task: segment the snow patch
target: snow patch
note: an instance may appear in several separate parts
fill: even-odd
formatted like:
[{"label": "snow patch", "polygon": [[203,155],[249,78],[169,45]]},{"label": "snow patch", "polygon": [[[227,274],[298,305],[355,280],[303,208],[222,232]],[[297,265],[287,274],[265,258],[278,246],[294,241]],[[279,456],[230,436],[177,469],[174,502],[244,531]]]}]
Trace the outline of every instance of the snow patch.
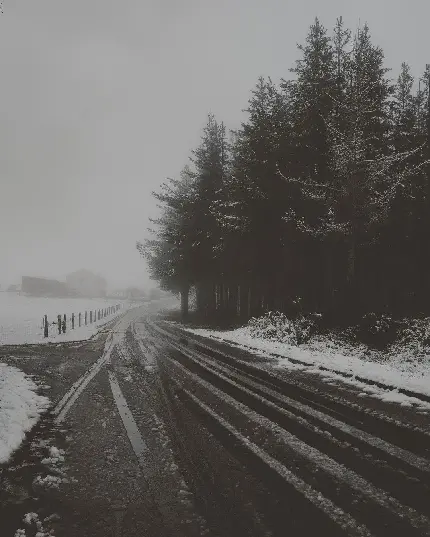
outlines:
[{"label": "snow patch", "polygon": [[69,480],[58,476],[51,475],[47,475],[43,477],[39,475],[34,479],[33,484],[34,488],[40,487],[46,489],[58,489],[62,483],[69,483]]},{"label": "snow patch", "polygon": [[[219,331],[203,329],[192,329],[181,327],[197,335],[233,344],[254,354],[271,358],[276,368],[298,370],[321,375],[329,384],[338,381],[358,387],[363,395],[375,397],[388,402],[395,402],[405,406],[417,406],[429,410],[430,404],[419,399],[402,394],[397,390],[402,389],[430,396],[430,355],[420,359],[411,359],[410,353],[404,349],[396,355],[387,355],[370,351],[363,345],[351,346],[340,343],[326,337],[313,337],[310,342],[299,346],[253,337],[248,326],[229,331]],[[388,385],[394,388],[388,390],[362,382],[355,377]],[[331,371],[324,371],[321,367],[327,368]],[[341,375],[346,373],[349,377]]]},{"label": "snow patch", "polygon": [[38,388],[34,381],[27,375],[17,368],[6,364],[0,363],[0,463],[4,463],[8,461],[14,450],[18,448],[25,437],[25,433],[29,431],[36,423],[43,412],[49,407],[50,403],[48,398],[37,393]]},{"label": "snow patch", "polygon": [[[56,515],[52,515],[51,517],[45,518],[43,522],[40,520],[39,515],[33,512],[28,512],[30,513],[26,513],[23,519],[24,524],[31,527],[31,534],[37,537],[55,537],[53,530],[49,531],[45,528],[43,523],[52,520]],[[26,537],[27,534],[25,529],[20,528],[15,531],[14,537]]]},{"label": "snow patch", "polygon": [[[14,293],[0,292],[0,345],[40,344],[44,343],[81,341],[90,339],[108,322],[133,305],[129,302],[99,299],[65,298],[44,298],[23,296]],[[118,311],[89,325],[89,311],[103,310],[120,302],[123,307]],[[67,324],[66,333],[58,334],[58,328],[56,323],[58,314],[66,315]],[[44,315],[48,316],[49,337],[45,338],[42,324]],[[75,329],[71,328],[71,314],[75,313]],[[85,327],[85,311],[87,311],[87,323]],[[79,327],[79,311],[81,315],[81,327]]]},{"label": "snow patch", "polygon": [[49,466],[54,466],[54,467],[64,462],[65,458],[64,457],[65,451],[54,446],[49,447],[49,457],[44,458],[41,462]]}]

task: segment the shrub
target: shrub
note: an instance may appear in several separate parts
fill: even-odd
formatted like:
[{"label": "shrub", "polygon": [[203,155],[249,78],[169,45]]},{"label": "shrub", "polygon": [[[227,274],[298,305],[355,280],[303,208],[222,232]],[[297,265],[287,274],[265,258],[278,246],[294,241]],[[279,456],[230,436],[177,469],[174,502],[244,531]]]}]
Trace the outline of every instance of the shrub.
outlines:
[{"label": "shrub", "polygon": [[428,353],[428,349],[430,346],[430,318],[423,318],[419,319],[415,318],[406,318],[398,323],[399,327],[397,339],[394,346],[402,350],[406,347],[416,355],[423,355]]},{"label": "shrub", "polygon": [[296,331],[297,344],[300,345],[300,344],[308,342],[313,335],[315,335],[318,330],[318,321],[321,317],[317,314],[311,314],[309,315],[302,315],[298,316],[294,323]]},{"label": "shrub", "polygon": [[287,343],[296,344],[296,331],[293,324],[283,313],[277,312],[268,312],[263,316],[256,318],[251,318],[248,324],[250,332],[253,337],[272,340]]},{"label": "shrub", "polygon": [[299,345],[308,341],[317,330],[319,316],[316,314],[306,316],[299,314],[295,320],[288,319],[283,313],[277,312],[269,312],[258,318],[251,318],[248,324],[252,336],[257,338],[268,339],[274,341],[295,345]]},{"label": "shrub", "polygon": [[359,328],[360,338],[366,344],[379,348],[385,347],[395,339],[398,327],[397,323],[389,315],[370,312],[364,315],[361,320]]}]

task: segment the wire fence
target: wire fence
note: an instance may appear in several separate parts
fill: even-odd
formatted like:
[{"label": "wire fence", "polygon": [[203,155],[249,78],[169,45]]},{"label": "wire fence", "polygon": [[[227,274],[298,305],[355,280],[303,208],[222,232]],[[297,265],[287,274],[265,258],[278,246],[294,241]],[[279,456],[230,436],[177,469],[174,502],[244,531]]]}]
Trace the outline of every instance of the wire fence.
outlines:
[{"label": "wire fence", "polygon": [[67,316],[67,314],[58,314],[56,318],[51,321],[46,314],[44,316],[42,320],[42,329],[44,338],[48,338],[50,335],[50,328],[56,327],[55,328],[59,335],[64,334],[69,330],[73,330],[81,327],[90,325],[118,312],[121,307],[120,303],[115,305],[100,309],[88,310]]},{"label": "wire fence", "polygon": [[[3,310],[0,316],[0,346],[7,345],[36,344],[45,341],[71,341],[87,339],[93,335],[99,327],[114,318],[124,306],[123,302],[96,308],[82,310],[77,312],[56,314],[51,303],[47,309],[48,313],[41,317],[24,306],[21,311],[14,302],[7,304],[2,304]],[[68,305],[74,307],[70,304],[63,304],[63,311],[67,311]],[[79,308],[83,305],[75,304]]]}]

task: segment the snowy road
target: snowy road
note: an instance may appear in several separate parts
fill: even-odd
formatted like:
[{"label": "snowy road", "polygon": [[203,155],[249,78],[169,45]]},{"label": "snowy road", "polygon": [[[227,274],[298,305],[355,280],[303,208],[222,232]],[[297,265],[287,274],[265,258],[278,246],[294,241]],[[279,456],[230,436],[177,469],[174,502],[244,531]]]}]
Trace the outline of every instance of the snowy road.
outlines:
[{"label": "snowy road", "polygon": [[[378,536],[430,535],[429,507],[430,489],[430,430],[428,417],[391,403],[361,398],[349,384],[328,385],[315,376],[298,371],[276,372],[268,361],[231,346],[191,334],[160,320],[155,304],[127,311],[91,349],[84,343],[64,361],[51,368],[49,383],[54,386],[51,432],[55,431],[55,445],[40,441],[52,453],[59,454],[65,469],[38,475],[37,484],[59,480],[59,486],[26,509],[40,515],[40,502],[53,511],[44,514],[60,516],[53,530],[56,537],[154,536],[279,536],[283,535]],[[24,454],[15,461],[10,480],[23,460]],[[31,373],[31,359],[26,361],[27,373]],[[58,387],[51,375],[58,375]]]},{"label": "snowy road", "polygon": [[234,349],[197,338],[166,323],[147,323],[152,342],[157,345],[175,397],[226,448],[277,497],[278,516],[273,517],[275,506],[271,504],[268,515],[262,508],[260,517],[274,535],[282,535],[287,520],[282,515],[295,504],[295,520],[291,527],[296,534],[317,533],[331,535],[430,535],[429,507],[430,461],[430,429],[424,419],[417,417],[417,423],[413,423],[410,412],[400,417],[398,407],[381,404],[379,409],[366,407],[364,400],[336,396],[324,386],[306,385],[303,379],[277,376],[263,364],[250,363],[251,357]]}]

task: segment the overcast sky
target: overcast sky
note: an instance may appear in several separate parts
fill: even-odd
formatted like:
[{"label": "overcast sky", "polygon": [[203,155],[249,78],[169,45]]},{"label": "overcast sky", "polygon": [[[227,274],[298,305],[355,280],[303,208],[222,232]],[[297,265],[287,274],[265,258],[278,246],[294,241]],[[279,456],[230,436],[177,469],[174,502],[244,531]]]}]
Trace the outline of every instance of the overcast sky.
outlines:
[{"label": "overcast sky", "polygon": [[147,284],[146,267],[135,248],[135,241],[145,238],[148,219],[156,210],[150,193],[168,176],[177,176],[198,141],[208,112],[213,112],[231,128],[238,127],[251,90],[259,76],[288,77],[288,70],[298,57],[296,43],[302,43],[315,15],[331,30],[340,14],[352,30],[367,20],[375,43],[384,48],[387,65],[397,73],[401,61],[408,61],[417,76],[430,61],[429,0],[115,0],[4,0],[0,26],[0,284],[18,282],[23,274],[63,278],[70,271],[84,267],[104,274],[112,285]]}]

